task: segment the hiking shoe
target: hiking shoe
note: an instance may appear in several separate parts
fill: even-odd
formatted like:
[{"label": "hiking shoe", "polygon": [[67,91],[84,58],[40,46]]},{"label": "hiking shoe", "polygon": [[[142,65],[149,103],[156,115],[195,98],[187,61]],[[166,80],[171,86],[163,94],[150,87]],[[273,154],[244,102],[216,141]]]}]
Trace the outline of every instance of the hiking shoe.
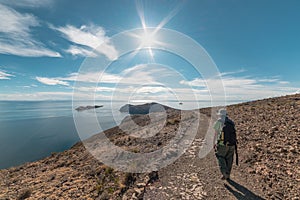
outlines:
[{"label": "hiking shoe", "polygon": [[221,178],[221,180],[227,180],[225,176],[223,175]]},{"label": "hiking shoe", "polygon": [[230,174],[228,173],[227,172],[224,176],[226,180],[230,180]]}]

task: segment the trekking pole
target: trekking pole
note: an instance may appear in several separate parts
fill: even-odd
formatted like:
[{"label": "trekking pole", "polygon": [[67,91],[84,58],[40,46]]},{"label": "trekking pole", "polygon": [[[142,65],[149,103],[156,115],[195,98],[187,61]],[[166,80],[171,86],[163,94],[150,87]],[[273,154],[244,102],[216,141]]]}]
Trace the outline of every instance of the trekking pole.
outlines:
[{"label": "trekking pole", "polygon": [[238,167],[238,156],[237,143],[235,144],[235,148],[236,160],[236,164]]}]

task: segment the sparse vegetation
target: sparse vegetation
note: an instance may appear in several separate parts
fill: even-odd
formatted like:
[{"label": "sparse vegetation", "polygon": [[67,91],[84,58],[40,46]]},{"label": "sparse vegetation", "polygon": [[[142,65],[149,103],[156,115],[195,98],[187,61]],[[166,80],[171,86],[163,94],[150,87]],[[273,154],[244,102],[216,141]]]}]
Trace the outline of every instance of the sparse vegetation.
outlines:
[{"label": "sparse vegetation", "polygon": [[167,126],[170,125],[174,125],[179,123],[181,121],[179,119],[175,118],[176,119],[172,118],[170,119],[168,119],[167,122]]},{"label": "sparse vegetation", "polygon": [[133,173],[131,173],[127,172],[126,174],[125,172],[125,175],[123,183],[125,186],[128,186],[132,184],[136,180]]},{"label": "sparse vegetation", "polygon": [[106,167],[105,170],[105,175],[107,176],[112,174],[114,170],[114,169],[110,167]]},{"label": "sparse vegetation", "polygon": [[17,200],[23,200],[30,197],[32,192],[30,191],[32,190],[26,189],[22,191],[21,192],[19,196],[18,196]]},{"label": "sparse vegetation", "polygon": [[[223,198],[232,199],[236,197],[226,189],[216,173],[215,156],[212,152],[202,159],[198,159],[197,155],[203,142],[204,135],[207,130],[206,117],[199,127],[197,136],[190,147],[178,160],[154,173],[146,173],[138,174],[121,172],[103,164],[93,157],[81,143],[76,144],[69,150],[60,153],[56,153],[42,160],[7,169],[0,170],[0,199],[79,199],[111,199],[118,200],[123,198],[132,199],[142,199],[148,195],[151,199],[177,199],[192,194],[189,199],[218,199]],[[298,199],[299,193],[299,171],[297,167],[300,163],[299,152],[299,121],[300,95],[295,95],[240,104],[227,107],[228,112],[235,122],[238,132],[240,159],[239,167],[234,166],[234,171],[232,179],[246,189],[247,195],[258,195],[266,199]],[[177,134],[176,129],[180,119],[179,114],[176,110],[169,110],[167,123],[154,138],[139,138],[131,137],[117,127],[107,131],[107,137],[113,142],[119,141],[126,141],[120,144],[123,150],[139,153],[150,152],[163,147]],[[130,164],[133,169],[137,169],[141,164],[131,160]],[[205,117],[209,116],[211,109],[200,109],[201,113],[207,112]],[[89,141],[92,145],[98,142],[97,135]],[[148,120],[143,116],[137,116],[136,120]],[[188,112],[185,119],[189,119]],[[163,196],[164,191],[168,196]],[[184,119],[184,123],[190,122]]]}]

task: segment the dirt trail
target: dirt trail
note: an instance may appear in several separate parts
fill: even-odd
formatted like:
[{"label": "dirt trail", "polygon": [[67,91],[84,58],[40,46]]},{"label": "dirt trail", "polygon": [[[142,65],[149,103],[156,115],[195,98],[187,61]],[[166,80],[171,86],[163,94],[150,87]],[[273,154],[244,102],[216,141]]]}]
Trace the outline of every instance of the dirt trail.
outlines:
[{"label": "dirt trail", "polygon": [[208,125],[209,119],[207,116],[202,116],[197,136],[188,150],[174,163],[159,171],[159,181],[148,187],[143,199],[192,199],[230,199],[256,199],[254,200],[265,199],[258,195],[263,193],[259,188],[255,188],[248,180],[250,177],[240,171],[239,170],[238,166],[234,166],[233,168],[231,181],[224,181],[220,179],[221,176],[213,150],[208,155],[201,159],[197,156],[203,144]]},{"label": "dirt trail", "polygon": [[[300,128],[299,124],[300,118],[300,94],[249,102],[226,107],[230,117],[235,121],[238,135],[240,166],[233,165],[231,181],[222,181],[215,156],[213,150],[201,160],[198,156],[201,147],[209,142],[204,140],[208,127],[211,109],[200,109],[201,114],[200,123],[197,134],[188,150],[174,162],[158,171],[158,179],[151,173],[126,173],[112,169],[94,158],[85,148],[82,143],[78,143],[68,150],[60,153],[55,153],[45,159],[0,171],[0,200],[15,199],[80,199],[84,200],[103,199],[123,200],[130,199],[155,199],[159,200],[176,199],[227,199],[231,200],[236,199],[240,200],[257,199],[284,199],[299,200],[300,192]],[[118,127],[105,131],[106,136],[116,145],[128,151],[144,153],[154,151],[168,144],[171,139],[175,137],[181,120],[178,110],[169,109],[167,113],[168,117],[164,127],[151,138],[140,138],[130,137]],[[137,130],[132,126],[130,132],[136,135],[147,135],[156,132],[161,121],[157,119],[149,128],[149,116],[133,116],[134,121],[145,129]],[[193,112],[182,121],[187,125],[194,120]],[[96,145],[100,136],[96,135],[88,139]],[[190,133],[192,126],[186,126],[185,132]],[[172,153],[176,153],[176,147]]]}]

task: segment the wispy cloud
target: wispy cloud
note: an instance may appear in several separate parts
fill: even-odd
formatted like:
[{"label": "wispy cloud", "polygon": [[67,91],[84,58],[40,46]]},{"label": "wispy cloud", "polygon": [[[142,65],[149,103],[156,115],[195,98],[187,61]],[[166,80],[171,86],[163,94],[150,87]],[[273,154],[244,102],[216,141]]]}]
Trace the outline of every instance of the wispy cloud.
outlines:
[{"label": "wispy cloud", "polygon": [[76,73],[72,73],[64,77],[56,77],[57,80],[69,81],[73,81],[89,83],[112,83],[122,85],[122,84],[129,85],[142,85],[146,83],[151,84],[158,83],[157,79],[166,77],[169,75],[169,71],[164,68],[158,68],[150,67],[145,64],[143,65],[137,65],[130,68],[126,69],[121,72],[117,73],[117,74],[99,71],[87,72]]},{"label": "wispy cloud", "polygon": [[285,81],[279,81],[279,83],[283,85],[288,84],[291,82]]},{"label": "wispy cloud", "polygon": [[12,79],[10,78],[15,76],[4,71],[1,71],[0,69],[0,80],[4,80],[7,79],[5,80]]},{"label": "wispy cloud", "polygon": [[[102,27],[94,25],[88,26],[84,25],[79,28],[71,25],[67,25],[64,27],[57,27],[51,26],[49,27],[60,32],[61,32],[66,39],[78,46],[72,45],[66,51],[74,55],[78,55],[87,56],[94,55],[93,50],[94,50],[98,53],[105,55],[109,60],[115,60],[118,56],[118,52],[115,48],[110,42],[110,40],[105,31]],[[78,45],[83,45],[83,47]]]},{"label": "wispy cloud", "polygon": [[34,15],[26,13],[21,13],[7,6],[0,4],[0,54],[9,54],[21,56],[36,57],[42,56],[57,57],[62,56],[57,52],[53,51],[47,48],[40,42],[34,39],[31,34],[31,28],[35,27],[40,25],[38,19]]},{"label": "wispy cloud", "polygon": [[181,80],[179,84],[187,85],[196,88],[204,87],[208,88],[209,84],[215,91],[209,91],[212,93],[222,93],[222,90],[225,91],[227,100],[252,100],[264,98],[269,97],[278,96],[287,94],[294,93],[299,89],[290,85],[288,81],[282,81],[279,77],[262,78],[258,78],[246,76],[231,76],[235,73],[223,73],[223,76],[221,77],[222,83],[224,88],[220,88],[216,86],[217,79],[213,78],[211,79],[205,80],[198,78],[194,79],[190,81]]},{"label": "wispy cloud", "polygon": [[111,83],[115,83],[119,82],[122,78],[122,77],[116,74],[113,74],[105,72],[88,72],[84,73],[79,73],[81,74],[76,73],[72,73],[65,77],[61,77],[57,78],[60,80],[69,81],[75,81],[89,83]]},{"label": "wispy cloud", "polygon": [[76,89],[77,91],[86,92],[112,92],[116,89],[113,87],[77,87]]},{"label": "wispy cloud", "polygon": [[3,100],[21,100],[19,99],[26,100],[30,100],[34,101],[39,100],[37,101],[44,100],[71,100],[72,98],[72,92],[38,92],[26,93],[19,92],[15,93],[1,93],[0,95],[0,99]]},{"label": "wispy cloud", "polygon": [[184,80],[182,80],[178,83],[185,85],[187,85],[193,87],[193,86],[196,87],[206,87],[206,81],[204,79],[196,78],[190,81]]},{"label": "wispy cloud", "polygon": [[131,85],[139,84],[143,84],[142,85],[146,83],[149,84],[159,84],[158,80],[168,76],[171,75],[168,73],[170,73],[169,69],[155,66],[151,65],[144,64],[140,65],[137,65],[130,68],[126,69],[123,71],[121,73],[122,78],[119,84],[133,84]]},{"label": "wispy cloud", "polygon": [[75,88],[79,91],[88,92],[113,92],[118,93],[129,94],[129,95],[134,93],[137,94],[151,94],[164,93],[169,92],[169,90],[173,91],[175,90],[179,92],[183,92],[185,90],[181,90],[177,88],[169,88],[171,89],[162,86],[156,85],[158,86],[145,86],[141,85],[139,88],[131,86],[127,87],[126,86],[114,87],[115,86],[109,87],[81,87]]},{"label": "wispy cloud", "polygon": [[[91,97],[96,93],[106,94],[109,93],[111,94],[114,93],[124,99],[132,94],[145,95],[149,95],[151,94],[156,95],[164,93],[172,93],[173,89],[169,90],[167,87],[158,85],[159,83],[158,78],[164,78],[168,76],[168,70],[163,68],[162,69],[153,67],[150,67],[146,65],[136,65],[136,66],[126,69],[116,74],[112,73],[97,71],[99,72],[72,73],[67,75],[63,77],[36,77],[36,80],[44,84],[49,85],[62,85],[70,87],[71,83],[77,82],[75,92],[82,92]],[[183,89],[177,88],[177,92],[182,94],[187,92]],[[96,86],[95,83],[99,84],[102,86]]]},{"label": "wispy cloud", "polygon": [[246,70],[242,68],[243,69],[236,70],[236,71],[222,72],[221,71],[220,76],[224,76],[236,74],[242,73],[247,71]]},{"label": "wispy cloud", "polygon": [[[112,84],[116,83],[122,79],[123,78],[116,74],[112,74],[104,72],[89,72],[91,73],[86,73],[80,74],[76,73],[72,73],[64,77],[36,77],[36,80],[44,84],[49,85],[59,85],[70,86],[69,82],[74,82],[76,81],[80,83],[81,81],[83,84],[88,83],[112,83]],[[93,87],[89,88],[82,87],[81,91],[91,91],[95,89],[91,88]]]},{"label": "wispy cloud", "polygon": [[64,81],[59,80],[54,78],[38,77],[36,77],[36,80],[44,84],[49,85],[60,85],[69,86],[69,83]]},{"label": "wispy cloud", "polygon": [[42,7],[47,7],[51,5],[55,1],[51,0],[0,0],[0,3],[12,6],[21,7],[27,7],[31,8]]},{"label": "wispy cloud", "polygon": [[217,81],[221,77],[216,77],[206,80],[199,78],[191,80],[181,80],[177,77],[176,79],[169,79],[171,75],[167,68],[162,68],[145,65],[138,65],[126,69],[117,73],[100,72],[72,73],[63,77],[45,78],[47,77],[37,77],[37,80],[44,84],[51,85],[63,85],[71,89],[71,83],[77,81],[75,92],[76,97],[90,99],[96,98],[107,99],[111,99],[126,100],[130,99],[141,100],[150,100],[154,101],[176,99],[179,101],[199,100],[210,101],[213,93],[215,101],[223,100],[225,94],[228,101],[246,101],[295,93],[299,88],[294,87],[288,82],[282,80],[278,77],[264,77],[262,78],[246,76],[237,76],[237,74],[230,73],[222,76],[222,83],[224,88],[218,86]]},{"label": "wispy cloud", "polygon": [[98,55],[91,50],[84,47],[74,46],[76,45],[72,45],[66,50],[65,50],[66,52],[72,54],[70,55],[78,56],[91,57],[95,57]]}]

